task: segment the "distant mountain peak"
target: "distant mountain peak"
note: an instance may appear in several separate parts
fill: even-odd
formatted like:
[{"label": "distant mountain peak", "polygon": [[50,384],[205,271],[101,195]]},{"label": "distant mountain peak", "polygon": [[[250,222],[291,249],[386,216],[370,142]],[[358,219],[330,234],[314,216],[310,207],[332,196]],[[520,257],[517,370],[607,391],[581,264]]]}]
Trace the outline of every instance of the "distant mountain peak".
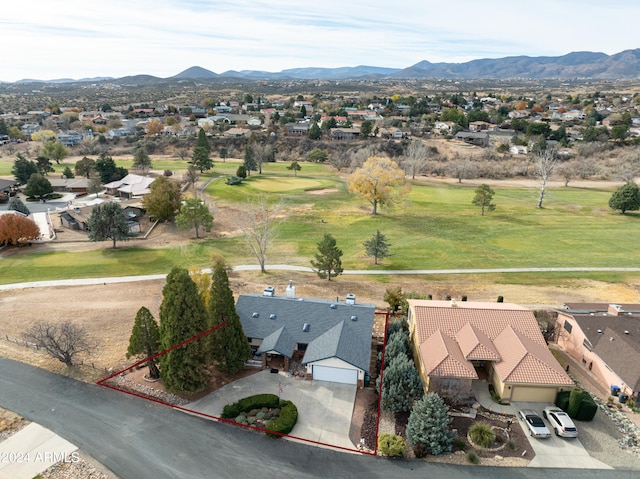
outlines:
[{"label": "distant mountain peak", "polygon": [[177,79],[207,79],[214,78],[218,77],[218,74],[199,66],[193,66],[185,70],[170,78]]}]

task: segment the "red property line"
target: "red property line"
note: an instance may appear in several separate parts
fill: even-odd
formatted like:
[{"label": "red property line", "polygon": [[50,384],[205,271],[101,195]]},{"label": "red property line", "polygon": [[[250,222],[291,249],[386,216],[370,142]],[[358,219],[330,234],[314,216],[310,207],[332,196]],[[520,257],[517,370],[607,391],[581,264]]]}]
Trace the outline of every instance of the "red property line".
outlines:
[{"label": "red property line", "polygon": [[376,312],[376,314],[385,314],[385,323],[383,344],[383,348],[381,358],[380,385],[380,390],[378,394],[378,416],[377,418],[376,429],[374,451],[373,455],[377,455],[378,447],[379,427],[380,423],[381,411],[382,386],[383,382],[384,366],[384,362],[386,347],[387,337],[387,333],[389,318],[389,312],[388,311],[384,312]]},{"label": "red property line", "polygon": [[[210,329],[180,343],[157,354],[137,362],[133,365],[112,374],[96,382],[97,385],[161,405],[192,414],[243,428],[279,436],[286,437],[316,445],[324,446],[340,450],[373,456],[377,456],[377,448],[378,434],[380,419],[380,393],[378,396],[378,416],[376,425],[375,448],[373,453],[356,449],[325,443],[265,429],[251,425],[240,424],[232,420],[204,413],[176,405],[154,398],[149,397],[105,383],[107,381],[140,365],[148,362],[171,351],[207,335],[218,329],[222,328],[229,323],[225,323]],[[385,326],[384,347],[386,347],[386,331],[388,324],[389,316],[388,312],[377,312],[374,314],[386,314]],[[380,379],[382,382],[382,373],[384,369],[384,362],[382,362],[382,366]],[[384,349],[382,355],[382,361],[384,361]]]}]

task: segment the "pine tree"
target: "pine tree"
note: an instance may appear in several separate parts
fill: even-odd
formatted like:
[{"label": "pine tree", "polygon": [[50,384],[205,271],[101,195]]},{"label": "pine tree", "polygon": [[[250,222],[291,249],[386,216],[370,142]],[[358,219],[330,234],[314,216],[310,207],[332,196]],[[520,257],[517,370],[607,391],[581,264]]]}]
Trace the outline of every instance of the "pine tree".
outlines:
[{"label": "pine tree", "polygon": [[230,288],[226,269],[226,265],[221,258],[214,262],[208,308],[209,328],[226,324],[210,334],[210,341],[212,356],[220,369],[233,374],[244,368],[245,363],[251,356],[250,346],[243,331],[239,316],[236,311],[233,294]]},{"label": "pine tree", "polygon": [[206,170],[209,170],[213,166],[213,162],[210,157],[211,147],[208,139],[204,130],[201,128],[199,132],[197,142],[192,154],[192,158],[190,163],[202,173]]},{"label": "pine tree", "polygon": [[141,172],[146,175],[152,167],[152,163],[146,148],[145,146],[141,146],[135,151],[133,164],[133,168]]},{"label": "pine tree", "polygon": [[10,210],[14,210],[19,212],[25,215],[30,215],[30,211],[26,205],[16,196],[9,201],[7,209]]},{"label": "pine tree", "polygon": [[406,357],[410,357],[411,351],[411,346],[408,332],[402,329],[388,336],[385,351],[385,366],[389,364],[392,360],[401,355]]},{"label": "pine tree", "polygon": [[[422,383],[412,360],[402,353],[390,361],[389,366],[384,369],[382,385],[382,400],[381,405],[383,410],[393,412],[409,412],[415,401],[421,399],[424,393]],[[377,383],[378,389],[380,385],[380,378],[378,378]]]},{"label": "pine tree", "polygon": [[449,408],[445,403],[442,398],[435,393],[431,392],[415,404],[411,410],[406,431],[407,436],[409,443],[413,446],[417,456],[421,457],[426,453],[436,455],[451,451],[452,447],[452,442],[456,435],[456,431],[448,429],[453,419],[447,415]]},{"label": "pine tree", "polygon": [[[145,307],[141,307],[137,312],[126,355],[127,358],[138,355],[142,355],[146,358],[156,355],[160,350],[160,331],[158,325],[150,311]],[[154,359],[147,363],[149,370],[149,377],[153,379],[157,379],[161,376]]]},{"label": "pine tree", "polygon": [[366,255],[374,258],[374,264],[378,265],[378,260],[381,260],[389,256],[389,248],[391,245],[387,240],[384,234],[377,230],[373,237],[363,243],[365,247],[366,251]]},{"label": "pine tree", "polygon": [[[202,333],[207,330],[207,314],[203,303],[195,284],[190,278],[187,270],[176,267],[168,274],[163,292],[163,299],[160,309],[160,346],[162,350],[169,349]],[[160,375],[164,384],[169,390],[193,392],[203,389],[207,383],[207,375],[205,367],[207,356],[206,342],[204,338],[200,338],[168,352],[160,357]]]},{"label": "pine tree", "polygon": [[318,248],[318,252],[314,255],[316,259],[311,261],[312,266],[316,269],[318,276],[323,279],[328,278],[329,282],[332,276],[337,276],[343,272],[342,264],[340,259],[343,254],[343,252],[337,247],[335,238],[330,233],[325,233],[323,239],[317,244]]}]

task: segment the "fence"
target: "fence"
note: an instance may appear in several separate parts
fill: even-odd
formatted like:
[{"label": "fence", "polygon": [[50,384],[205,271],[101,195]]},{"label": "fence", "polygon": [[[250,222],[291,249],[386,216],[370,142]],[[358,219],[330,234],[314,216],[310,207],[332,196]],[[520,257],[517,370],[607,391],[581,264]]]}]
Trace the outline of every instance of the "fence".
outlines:
[{"label": "fence", "polygon": [[[44,349],[36,344],[25,340],[13,337],[3,333],[1,333],[0,338],[13,343],[32,349],[39,351],[44,351]],[[93,362],[85,361],[81,359],[74,361],[74,366],[85,366],[90,367],[96,370],[106,372],[104,373],[109,373],[112,371],[110,369],[97,365]]]}]

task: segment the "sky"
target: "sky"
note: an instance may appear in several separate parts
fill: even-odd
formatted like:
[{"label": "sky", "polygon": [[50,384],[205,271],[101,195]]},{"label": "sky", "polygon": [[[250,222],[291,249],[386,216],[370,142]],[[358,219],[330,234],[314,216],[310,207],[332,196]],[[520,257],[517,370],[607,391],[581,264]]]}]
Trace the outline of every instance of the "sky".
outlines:
[{"label": "sky", "polygon": [[328,68],[364,65],[404,69],[421,61],[458,63],[476,59],[523,55],[534,56],[559,56],[575,51],[595,51],[610,54],[640,47],[637,23],[640,18],[640,0],[405,0],[396,2],[388,0],[109,0],[102,1],[70,0],[4,0],[0,12],[0,81],[15,81],[27,78],[45,80],[65,78],[119,77],[138,74],[170,77],[192,66],[200,66],[217,73],[233,70],[261,70],[276,72],[291,68],[320,67]]}]

